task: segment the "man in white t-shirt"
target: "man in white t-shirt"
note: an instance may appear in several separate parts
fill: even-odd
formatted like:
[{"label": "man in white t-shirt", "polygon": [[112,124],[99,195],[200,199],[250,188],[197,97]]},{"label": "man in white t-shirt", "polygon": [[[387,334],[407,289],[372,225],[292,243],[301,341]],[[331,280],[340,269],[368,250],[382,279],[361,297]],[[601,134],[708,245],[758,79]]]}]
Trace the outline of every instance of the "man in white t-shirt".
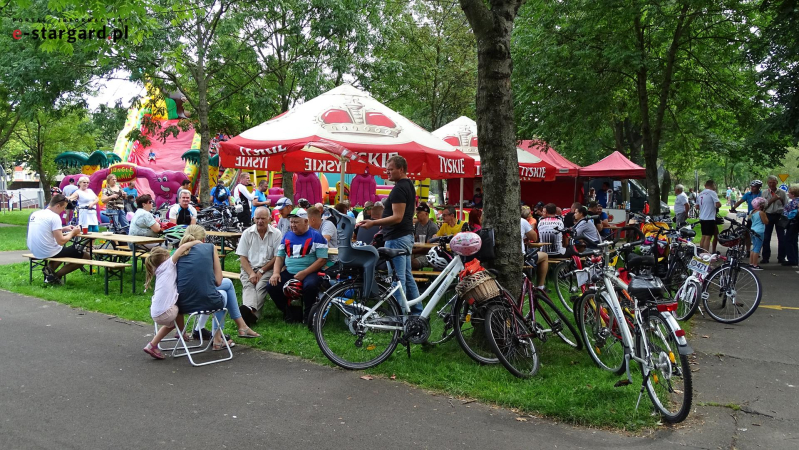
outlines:
[{"label": "man in white t-shirt", "polygon": [[538,222],[538,235],[540,242],[551,244],[541,248],[541,250],[549,255],[558,256],[565,254],[565,249],[563,245],[563,236],[561,232],[556,230],[561,230],[565,228],[562,220],[557,215],[557,208],[555,204],[549,202],[544,209],[544,216]]},{"label": "man in white t-shirt", "polygon": [[684,191],[684,186],[681,184],[677,184],[675,187],[675,192],[676,196],[673,208],[675,212],[675,222],[677,226],[681,226],[686,223],[687,218],[689,209],[689,200],[687,195]]},{"label": "man in white t-shirt", "polygon": [[166,219],[179,225],[194,225],[197,221],[197,212],[194,207],[190,205],[191,195],[189,191],[185,190],[181,190],[178,203],[169,208]]},{"label": "man in white t-shirt", "polygon": [[[548,255],[543,252],[539,251],[525,258],[525,264],[530,263],[534,264],[536,267],[537,280],[539,284],[540,289],[545,289],[546,277],[548,269]],[[520,218],[521,234],[521,246],[523,255],[526,255],[525,244],[525,239],[534,242],[538,240],[538,234],[529,222],[524,218]]]},{"label": "man in white t-shirt", "polygon": [[[715,189],[715,182],[709,179],[705,184],[705,189],[698,195],[697,204],[699,208],[699,216],[702,235],[700,242],[700,247],[707,250],[716,251],[718,228],[716,222],[716,216],[717,208],[720,208],[721,204]],[[711,238],[713,241],[713,249],[710,248]]]},{"label": "man in white t-shirt", "polygon": [[240,256],[241,269],[240,278],[242,285],[242,306],[240,310],[245,323],[249,326],[254,325],[261,316],[263,306],[267,292],[269,280],[273,273],[273,269],[277,249],[281,243],[281,233],[271,225],[271,214],[268,208],[263,206],[256,208],[253,219],[256,223],[243,232],[235,253]]},{"label": "man in white t-shirt", "polygon": [[252,215],[251,210],[253,199],[253,195],[249,192],[248,187],[252,185],[250,175],[246,173],[243,173],[240,178],[238,183],[234,188],[231,194],[236,202],[242,205],[242,212],[238,214],[239,221],[245,226],[249,227],[251,223],[251,219]]},{"label": "man in white t-shirt", "polygon": [[[56,194],[51,199],[48,208],[34,212],[29,219],[27,235],[27,245],[34,256],[41,259],[50,258],[74,258],[91,259],[89,254],[78,250],[73,246],[63,246],[74,237],[80,234],[80,228],[70,226],[62,227],[61,214],[66,210],[67,200],[63,194]],[[43,268],[46,283],[63,285],[63,276],[82,267],[82,264],[67,264],[59,270],[55,271],[61,263],[49,262]]]}]

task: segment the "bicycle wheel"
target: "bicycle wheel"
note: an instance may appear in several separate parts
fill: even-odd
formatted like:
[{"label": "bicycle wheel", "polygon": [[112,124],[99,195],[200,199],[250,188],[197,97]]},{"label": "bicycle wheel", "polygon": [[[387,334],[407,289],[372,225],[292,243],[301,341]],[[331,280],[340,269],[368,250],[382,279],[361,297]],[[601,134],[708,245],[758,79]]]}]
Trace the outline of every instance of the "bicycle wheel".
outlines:
[{"label": "bicycle wheel", "polygon": [[576,305],[575,313],[578,319],[578,326],[581,330],[582,338],[589,355],[596,364],[601,368],[616,374],[622,374],[625,370],[624,348],[616,319],[609,305],[601,295],[597,295],[595,291],[590,291],[581,298]]},{"label": "bicycle wheel", "polygon": [[676,319],[682,321],[690,319],[694,314],[698,308],[700,296],[702,289],[701,285],[697,280],[684,283],[677,292],[674,297],[678,303],[678,307],[675,314]]},{"label": "bicycle wheel", "polygon": [[[455,319],[455,315],[454,308],[457,301],[457,295],[452,285],[453,289],[446,291],[436,306],[436,310],[431,315],[430,319],[431,333],[427,343],[434,345],[442,344],[450,340],[454,337]],[[435,320],[437,318],[441,320]]]},{"label": "bicycle wheel", "polygon": [[[314,335],[323,354],[335,364],[345,369],[358,370],[373,367],[383,362],[390,356],[397,346],[403,322],[399,306],[392,296],[384,298],[386,291],[380,286],[378,295],[363,298],[363,283],[358,281],[351,283],[341,283],[334,286],[324,293],[314,317]],[[391,326],[397,329],[376,329],[372,326]]]},{"label": "bicycle wheel", "polygon": [[[582,349],[582,342],[577,331],[574,326],[553,302],[543,293],[537,290],[536,295],[536,319],[539,324],[545,323],[548,330],[557,335],[564,343],[573,348],[578,350]],[[526,320],[528,324],[531,323],[531,314],[528,313]]]},{"label": "bicycle wheel", "polygon": [[454,324],[453,333],[457,341],[466,354],[475,361],[481,364],[497,364],[499,361],[486,338],[484,325],[486,310],[486,306],[482,304],[471,304],[466,300],[462,298],[458,298],[453,309],[453,318]]},{"label": "bicycle wheel", "polygon": [[540,367],[539,357],[533,342],[533,333],[526,325],[524,320],[520,317],[507,305],[496,303],[489,307],[486,313],[485,328],[486,337],[498,359],[507,370],[515,376],[521,378],[529,378],[535,375]]},{"label": "bicycle wheel", "polygon": [[558,263],[555,267],[554,271],[555,283],[555,288],[558,298],[568,312],[573,312],[573,306],[574,302],[573,297],[580,296],[580,288],[577,283],[577,279],[576,274],[572,273],[575,268],[573,260],[569,259]]},{"label": "bicycle wheel", "polygon": [[706,312],[716,321],[724,323],[736,323],[744,320],[754,313],[762,298],[762,285],[756,274],[747,267],[723,265],[714,270],[707,276],[702,297]]},{"label": "bicycle wheel", "polygon": [[[651,401],[667,423],[678,423],[684,420],[690,412],[692,401],[692,378],[687,356],[678,353],[678,345],[670,326],[659,314],[650,313],[644,323],[644,330],[649,353],[647,364],[651,369],[649,376],[646,381],[646,389]],[[644,356],[643,352],[644,344],[642,336],[638,333],[636,348],[640,358]],[[642,375],[645,367],[641,365]]]}]

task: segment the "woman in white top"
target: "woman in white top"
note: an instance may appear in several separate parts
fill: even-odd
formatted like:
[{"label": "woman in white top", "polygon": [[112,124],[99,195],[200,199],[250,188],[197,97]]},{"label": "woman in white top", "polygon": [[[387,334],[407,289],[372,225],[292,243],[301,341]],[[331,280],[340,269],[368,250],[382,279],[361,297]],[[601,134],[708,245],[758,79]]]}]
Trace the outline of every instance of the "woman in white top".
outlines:
[{"label": "woman in white top", "polygon": [[247,187],[251,185],[250,179],[250,175],[244,172],[239,179],[239,184],[237,184],[233,190],[232,195],[242,206],[242,212],[238,214],[238,218],[244,227],[249,227],[251,224],[251,208],[253,197],[247,188]]},{"label": "woman in white top", "polygon": [[89,187],[89,178],[85,176],[81,176],[78,183],[79,189],[68,198],[71,200],[77,200],[78,204],[78,208],[88,208],[79,210],[79,226],[82,228],[88,228],[88,232],[99,232],[96,204],[100,201],[98,197]]}]

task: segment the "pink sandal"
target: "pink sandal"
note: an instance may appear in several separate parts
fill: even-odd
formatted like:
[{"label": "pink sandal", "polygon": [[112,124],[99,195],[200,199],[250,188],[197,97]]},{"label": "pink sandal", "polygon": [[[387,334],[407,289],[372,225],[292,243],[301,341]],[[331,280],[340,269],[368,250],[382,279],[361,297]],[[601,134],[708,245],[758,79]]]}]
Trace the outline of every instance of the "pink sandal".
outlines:
[{"label": "pink sandal", "polygon": [[152,346],[152,344],[148,342],[148,343],[143,349],[144,352],[148,354],[152,357],[156,359],[162,360],[166,358],[165,357],[161,351],[156,347]]}]

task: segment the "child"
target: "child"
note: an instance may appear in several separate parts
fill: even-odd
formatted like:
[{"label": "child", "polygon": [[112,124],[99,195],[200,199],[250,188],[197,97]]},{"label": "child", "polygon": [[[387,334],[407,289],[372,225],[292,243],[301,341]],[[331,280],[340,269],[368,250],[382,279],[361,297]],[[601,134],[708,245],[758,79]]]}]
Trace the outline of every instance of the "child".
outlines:
[{"label": "child", "polygon": [[145,266],[146,272],[145,291],[149,286],[154,275],[156,278],[151,307],[151,315],[156,324],[162,325],[152,340],[144,347],[143,351],[156,359],[165,359],[164,355],[158,348],[158,344],[175,328],[173,322],[177,321],[178,325],[183,329],[183,316],[178,314],[178,308],[176,304],[178,297],[176,278],[177,274],[176,265],[179,258],[183,255],[193,246],[202,242],[196,240],[182,244],[171,257],[168,250],[162,247],[152,248],[150,256],[146,259]]},{"label": "child", "polygon": [[766,213],[764,211],[767,201],[762,197],[758,197],[752,200],[752,211],[749,217],[751,223],[752,239],[752,246],[750,254],[750,268],[753,270],[763,270],[757,263],[759,254],[764,243],[764,239],[765,225],[769,223]]}]

